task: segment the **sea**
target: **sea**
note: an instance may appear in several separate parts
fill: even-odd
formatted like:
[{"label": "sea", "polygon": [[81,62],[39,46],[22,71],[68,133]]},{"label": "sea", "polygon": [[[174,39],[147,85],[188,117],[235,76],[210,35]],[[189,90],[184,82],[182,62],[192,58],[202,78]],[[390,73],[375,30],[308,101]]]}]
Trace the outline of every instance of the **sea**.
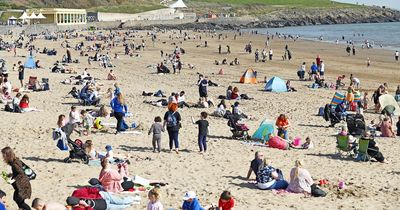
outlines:
[{"label": "sea", "polygon": [[298,36],[302,39],[335,43],[338,39],[340,44],[345,44],[349,41],[353,42],[357,45],[361,45],[367,41],[375,48],[382,48],[392,50],[400,50],[400,22],[393,22],[389,23],[374,23],[352,24],[321,25],[304,26],[300,26],[277,28],[249,29],[242,30],[244,31],[249,32],[256,30],[260,34],[274,34],[278,33],[287,35]]}]

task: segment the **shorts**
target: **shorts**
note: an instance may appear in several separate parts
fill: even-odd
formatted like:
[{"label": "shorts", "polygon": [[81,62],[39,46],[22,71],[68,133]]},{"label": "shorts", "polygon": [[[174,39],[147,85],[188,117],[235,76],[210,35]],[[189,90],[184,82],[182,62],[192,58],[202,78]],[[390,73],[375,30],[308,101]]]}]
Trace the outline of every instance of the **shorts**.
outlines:
[{"label": "shorts", "polygon": [[8,73],[2,73],[2,76],[6,78],[8,78]]},{"label": "shorts", "polygon": [[320,76],[324,76],[324,72],[320,72]]},{"label": "shorts", "polygon": [[201,92],[199,93],[200,97],[208,97],[207,93],[203,92]]}]

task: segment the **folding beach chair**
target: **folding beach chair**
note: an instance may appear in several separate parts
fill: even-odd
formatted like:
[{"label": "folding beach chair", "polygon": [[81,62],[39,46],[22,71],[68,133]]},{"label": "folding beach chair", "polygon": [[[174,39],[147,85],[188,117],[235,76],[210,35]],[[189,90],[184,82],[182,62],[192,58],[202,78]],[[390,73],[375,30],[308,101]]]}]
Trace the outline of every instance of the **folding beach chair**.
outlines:
[{"label": "folding beach chair", "polygon": [[365,139],[361,138],[359,141],[358,155],[357,159],[361,161],[366,161],[370,159],[369,154],[368,156],[368,151],[369,139]]},{"label": "folding beach chair", "polygon": [[32,90],[34,90],[36,86],[37,81],[37,77],[30,76],[29,79],[27,86],[27,89]]},{"label": "folding beach chair", "polygon": [[351,147],[349,147],[349,137],[348,135],[344,136],[340,135],[337,135],[337,147],[336,145],[337,153],[338,155],[342,156],[344,152],[347,156],[349,156],[351,155]]}]

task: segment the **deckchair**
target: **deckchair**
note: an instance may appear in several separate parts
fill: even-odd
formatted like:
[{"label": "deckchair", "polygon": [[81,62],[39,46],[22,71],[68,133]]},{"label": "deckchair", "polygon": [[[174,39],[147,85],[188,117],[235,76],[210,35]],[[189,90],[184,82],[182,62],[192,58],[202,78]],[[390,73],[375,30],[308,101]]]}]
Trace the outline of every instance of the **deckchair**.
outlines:
[{"label": "deckchair", "polygon": [[368,156],[368,151],[369,139],[365,139],[361,138],[359,141],[358,157],[357,159],[361,161],[366,161],[370,159],[369,154]]},{"label": "deckchair", "polygon": [[351,148],[349,146],[349,137],[348,135],[344,136],[340,135],[337,135],[337,147],[336,145],[337,150],[337,154],[341,156],[342,156],[344,152],[347,156],[350,156],[351,154]]},{"label": "deckchair", "polygon": [[29,79],[27,86],[27,90],[28,89],[32,90],[35,89],[37,81],[37,77],[30,76]]}]

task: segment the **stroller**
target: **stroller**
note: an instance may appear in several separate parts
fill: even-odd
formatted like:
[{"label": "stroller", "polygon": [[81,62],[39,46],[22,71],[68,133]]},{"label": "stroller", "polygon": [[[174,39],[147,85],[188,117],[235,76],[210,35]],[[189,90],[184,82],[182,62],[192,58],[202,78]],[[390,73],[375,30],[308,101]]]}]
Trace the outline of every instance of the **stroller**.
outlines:
[{"label": "stroller", "polygon": [[324,118],[326,121],[330,121],[331,124],[330,127],[334,127],[336,124],[341,122],[341,116],[338,115],[335,111],[330,104],[326,104],[324,110]]},{"label": "stroller", "polygon": [[89,156],[85,151],[83,146],[83,142],[82,141],[78,139],[74,141],[68,139],[68,143],[72,148],[69,152],[69,157],[65,158],[64,161],[66,163],[71,163],[72,161],[72,159],[78,159],[82,160],[84,164],[88,164],[89,162],[90,157]]},{"label": "stroller", "polygon": [[366,129],[365,121],[363,115],[359,114],[348,114],[346,118],[347,123],[347,127],[350,134],[354,136],[361,136],[364,132]]},{"label": "stroller", "polygon": [[249,129],[248,128],[245,124],[238,123],[239,119],[240,118],[233,116],[235,115],[231,115],[230,117],[229,115],[228,126],[229,126],[232,133],[232,138],[236,139],[240,139],[245,140],[249,139],[250,137],[248,133]]}]

